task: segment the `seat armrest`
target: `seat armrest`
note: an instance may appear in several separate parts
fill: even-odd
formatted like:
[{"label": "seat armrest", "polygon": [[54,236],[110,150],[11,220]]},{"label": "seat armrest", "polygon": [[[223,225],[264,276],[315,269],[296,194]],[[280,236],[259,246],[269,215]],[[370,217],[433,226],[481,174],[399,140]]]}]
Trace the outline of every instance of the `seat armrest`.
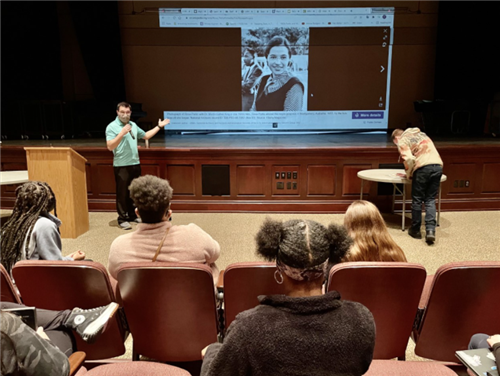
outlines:
[{"label": "seat armrest", "polygon": [[434,279],[434,275],[428,275],[426,278],[421,296],[418,307],[422,310],[426,308],[430,295],[432,284],[433,286]]},{"label": "seat armrest", "polygon": [[219,276],[217,284],[217,290],[219,291],[223,291],[224,285],[224,271],[226,270],[221,270],[219,274]]},{"label": "seat armrest", "polygon": [[75,375],[82,365],[86,357],[86,353],[81,351],[77,351],[70,355],[68,359],[69,360],[70,368],[70,375]]}]

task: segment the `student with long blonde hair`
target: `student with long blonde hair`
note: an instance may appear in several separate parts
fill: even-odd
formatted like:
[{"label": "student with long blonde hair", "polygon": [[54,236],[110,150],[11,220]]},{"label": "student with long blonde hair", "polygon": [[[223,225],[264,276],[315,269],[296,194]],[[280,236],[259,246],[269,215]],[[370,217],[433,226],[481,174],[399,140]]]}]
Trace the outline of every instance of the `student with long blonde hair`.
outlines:
[{"label": "student with long blonde hair", "polygon": [[390,261],[407,262],[404,252],[395,242],[389,233],[385,223],[377,207],[370,202],[362,200],[358,200],[351,204],[346,212],[344,220],[344,225],[354,242],[350,249],[349,253],[344,257],[343,261]]}]

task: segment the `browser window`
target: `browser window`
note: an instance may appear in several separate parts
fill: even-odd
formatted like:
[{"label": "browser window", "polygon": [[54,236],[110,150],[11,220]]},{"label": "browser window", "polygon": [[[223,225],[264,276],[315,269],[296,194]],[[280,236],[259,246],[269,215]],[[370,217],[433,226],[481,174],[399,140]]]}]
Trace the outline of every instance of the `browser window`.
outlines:
[{"label": "browser window", "polygon": [[[169,74],[181,75],[177,78],[186,84],[175,93],[176,97],[167,99],[164,115],[172,120],[170,129],[182,131],[210,130],[217,131],[324,131],[349,130],[356,131],[387,130],[388,124],[394,15],[394,8],[317,8],[255,9],[159,8],[159,28],[175,29],[178,39],[171,41],[184,53],[175,55],[169,63]],[[210,84],[209,91],[204,85]]]}]

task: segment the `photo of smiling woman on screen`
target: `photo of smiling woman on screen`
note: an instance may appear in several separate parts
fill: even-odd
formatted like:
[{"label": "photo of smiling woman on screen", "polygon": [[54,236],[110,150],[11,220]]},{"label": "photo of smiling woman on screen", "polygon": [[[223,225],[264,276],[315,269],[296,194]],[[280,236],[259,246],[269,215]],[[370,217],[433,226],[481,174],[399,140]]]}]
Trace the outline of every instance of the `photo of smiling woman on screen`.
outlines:
[{"label": "photo of smiling woman on screen", "polygon": [[[286,35],[274,35],[267,43],[263,43],[261,47],[264,57],[259,59],[265,67],[263,75],[256,81],[254,89],[254,100],[250,111],[304,111],[306,106],[304,95],[306,91],[307,79],[307,53],[308,35],[303,36],[302,38],[296,41],[296,45],[292,46],[287,37],[289,33],[283,33]],[[298,36],[303,33],[299,28],[294,28],[294,32]]]}]

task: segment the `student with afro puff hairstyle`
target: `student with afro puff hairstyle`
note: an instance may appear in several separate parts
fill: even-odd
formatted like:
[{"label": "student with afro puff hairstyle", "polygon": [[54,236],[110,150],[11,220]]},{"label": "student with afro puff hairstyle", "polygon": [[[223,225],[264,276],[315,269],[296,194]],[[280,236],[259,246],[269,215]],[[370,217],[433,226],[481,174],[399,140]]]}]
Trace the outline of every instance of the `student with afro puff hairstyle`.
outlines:
[{"label": "student with afro puff hairstyle", "polygon": [[290,375],[362,375],[367,371],[372,360],[375,341],[375,323],[369,310],[359,303],[341,300],[338,292],[321,293],[328,263],[338,264],[347,252],[352,242],[343,227],[332,224],[326,228],[317,222],[306,220],[291,220],[284,223],[267,219],[256,237],[258,254],[268,260],[276,262],[277,268],[275,275],[276,282],[285,286],[286,295],[259,296],[260,305],[239,314],[229,327],[223,344],[213,343],[201,352],[205,354],[201,372],[201,376],[214,375],[222,376],[229,375],[279,376]]}]

